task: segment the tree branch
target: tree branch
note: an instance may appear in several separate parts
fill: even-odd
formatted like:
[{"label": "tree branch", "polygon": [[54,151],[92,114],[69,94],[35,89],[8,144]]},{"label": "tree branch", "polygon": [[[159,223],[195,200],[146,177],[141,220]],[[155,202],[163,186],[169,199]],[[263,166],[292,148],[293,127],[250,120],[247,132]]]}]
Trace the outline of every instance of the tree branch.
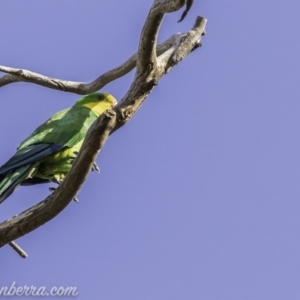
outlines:
[{"label": "tree branch", "polygon": [[28,256],[26,252],[18,245],[17,246],[16,242],[12,241],[8,243],[22,258],[27,258]]},{"label": "tree branch", "polygon": [[[89,130],[82,147],[76,159],[72,168],[63,182],[54,192],[43,201],[25,211],[19,215],[12,218],[0,224],[0,247],[26,234],[42,225],[53,218],[69,204],[77,193],[85,180],[90,170],[98,152],[104,145],[109,135],[128,122],[151,92],[154,86],[158,84],[159,79],[195,49],[200,46],[200,40],[205,30],[206,19],[201,17],[197,17],[195,24],[191,30],[185,34],[178,34],[173,36],[159,47],[156,46],[158,31],[162,20],[165,13],[172,12],[178,10],[185,4],[191,3],[191,0],[155,0],[150,10],[141,34],[137,57],[133,56],[127,62],[131,69],[135,61],[137,65],[135,77],[127,93],[115,108],[98,119]],[[71,89],[72,84],[68,81],[65,82],[69,84],[68,91],[79,93],[78,91],[86,93],[87,88],[83,89],[77,82],[78,89]],[[118,69],[116,77],[107,73],[99,77],[106,76],[111,81],[119,77],[126,71]],[[10,74],[5,76],[25,76],[18,74],[11,74],[15,71],[6,69]],[[30,82],[41,84],[38,79],[41,76],[37,74],[35,80]],[[57,85],[49,85],[44,85],[52,88]],[[106,81],[102,79],[102,84]],[[93,84],[86,84],[90,86]]]},{"label": "tree branch", "polygon": [[[137,52],[125,62],[119,66],[101,75],[93,81],[89,83],[81,82],[76,82],[54,78],[53,78],[24,69],[20,69],[3,66],[0,65],[0,71],[8,74],[1,77],[0,80],[0,87],[13,83],[18,82],[27,82],[32,83],[53,89],[74,93],[78,94],[83,95],[95,92],[101,89],[106,85],[111,82],[125,75],[135,68],[136,64],[137,56]],[[158,55],[162,54],[174,45],[181,34],[175,34],[162,43],[158,45],[156,50]]]}]

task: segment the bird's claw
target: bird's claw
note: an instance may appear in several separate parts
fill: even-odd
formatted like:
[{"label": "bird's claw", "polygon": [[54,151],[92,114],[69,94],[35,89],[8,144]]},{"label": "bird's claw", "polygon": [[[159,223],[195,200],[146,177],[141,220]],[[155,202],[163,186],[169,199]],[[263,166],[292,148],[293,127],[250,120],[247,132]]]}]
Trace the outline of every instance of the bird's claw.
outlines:
[{"label": "bird's claw", "polygon": [[96,162],[94,162],[92,166],[91,171],[97,171],[95,172],[100,173],[100,169]]},{"label": "bird's claw", "polygon": [[[91,171],[97,171],[95,172],[100,173],[100,169],[96,162],[94,162],[92,166]],[[73,151],[73,154],[77,156],[79,152],[77,151]],[[73,160],[72,164],[74,162]]]},{"label": "bird's claw", "polygon": [[55,178],[54,177],[53,182],[58,184],[59,186],[62,182],[62,180],[60,180]]}]

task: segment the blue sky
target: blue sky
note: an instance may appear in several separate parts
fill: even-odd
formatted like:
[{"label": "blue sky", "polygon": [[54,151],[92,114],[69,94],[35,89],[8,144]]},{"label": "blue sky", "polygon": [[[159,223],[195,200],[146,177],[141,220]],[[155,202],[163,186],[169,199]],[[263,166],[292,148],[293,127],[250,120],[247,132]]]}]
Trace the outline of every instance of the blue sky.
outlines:
[{"label": "blue sky", "polygon": [[[54,286],[78,286],[79,299],[132,300],[138,299],[207,300],[298,299],[300,295],[299,193],[300,168],[300,108],[298,14],[300,7],[299,1],[220,1],[196,1],[185,21],[177,24],[181,11],[166,16],[161,29],[160,42],[176,32],[184,32],[192,26],[197,15],[205,16],[208,21],[202,47],[193,53],[163,78],[139,111],[129,123],[111,136],[97,160],[101,170],[100,175],[91,174],[79,194],[80,204],[72,203],[57,218],[17,241],[29,254],[29,258],[23,261],[7,246],[0,250],[0,286],[10,285],[15,280],[17,285]],[[3,31],[0,50],[0,64],[27,69],[62,79],[88,81],[123,62],[136,51],[140,32],[152,0],[114,1],[31,1],[2,1],[0,24]],[[0,115],[1,165],[13,154],[17,145],[52,114],[73,104],[80,96],[52,90],[26,83],[15,83],[0,89],[1,108]],[[0,217],[3,221],[48,196],[48,185],[20,188],[1,205]],[[120,99],[127,90],[133,77],[133,72],[123,78],[103,88]]]}]

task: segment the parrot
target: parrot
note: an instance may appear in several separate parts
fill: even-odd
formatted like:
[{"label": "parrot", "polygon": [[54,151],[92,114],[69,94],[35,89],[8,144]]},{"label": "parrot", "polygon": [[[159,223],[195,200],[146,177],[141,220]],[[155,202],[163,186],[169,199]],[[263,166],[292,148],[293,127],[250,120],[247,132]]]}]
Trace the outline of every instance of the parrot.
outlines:
[{"label": "parrot", "polygon": [[81,147],[88,130],[95,120],[103,113],[107,110],[112,109],[118,102],[111,94],[99,92],[86,95],[80,99],[70,108],[65,109],[56,113],[40,126],[36,128],[34,132],[19,145],[16,152],[5,164],[0,167],[0,204],[11,195],[17,187],[51,182],[60,184],[66,176],[70,170],[73,162]]}]

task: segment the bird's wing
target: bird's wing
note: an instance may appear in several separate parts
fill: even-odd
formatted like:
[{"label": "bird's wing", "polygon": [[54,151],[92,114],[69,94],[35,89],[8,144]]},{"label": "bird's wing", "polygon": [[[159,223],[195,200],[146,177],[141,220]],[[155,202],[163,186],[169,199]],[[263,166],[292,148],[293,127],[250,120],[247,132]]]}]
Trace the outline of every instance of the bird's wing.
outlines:
[{"label": "bird's wing", "polygon": [[90,125],[94,122],[97,117],[92,110],[86,107],[73,107],[57,113],[44,123],[37,128],[27,139],[22,142],[17,150],[25,148],[30,145],[43,143],[50,144],[62,145],[63,146],[72,147],[84,138]]},{"label": "bird's wing", "polygon": [[19,149],[14,156],[9,159],[5,164],[0,167],[0,175],[5,174],[11,170],[27,165],[28,165],[62,149],[63,147],[62,145],[50,144],[46,144],[42,143],[40,144],[36,144],[30,145],[25,148]]},{"label": "bird's wing", "polygon": [[21,143],[13,157],[10,158],[5,164],[0,167],[0,180],[10,171],[20,167],[28,165],[38,161],[52,154],[57,152],[66,147],[72,147],[80,141],[84,139],[88,129],[92,123],[96,118],[95,114],[88,108],[84,107],[72,107],[71,109],[67,109],[57,113],[44,123],[37,128],[30,136]]},{"label": "bird's wing", "polygon": [[0,185],[0,203],[2,203],[6,198],[10,196],[13,192],[19,185],[22,180],[26,178],[26,177],[30,171],[30,165],[26,165],[17,169],[14,171],[10,171],[4,175],[0,175],[0,180],[1,178]]}]

